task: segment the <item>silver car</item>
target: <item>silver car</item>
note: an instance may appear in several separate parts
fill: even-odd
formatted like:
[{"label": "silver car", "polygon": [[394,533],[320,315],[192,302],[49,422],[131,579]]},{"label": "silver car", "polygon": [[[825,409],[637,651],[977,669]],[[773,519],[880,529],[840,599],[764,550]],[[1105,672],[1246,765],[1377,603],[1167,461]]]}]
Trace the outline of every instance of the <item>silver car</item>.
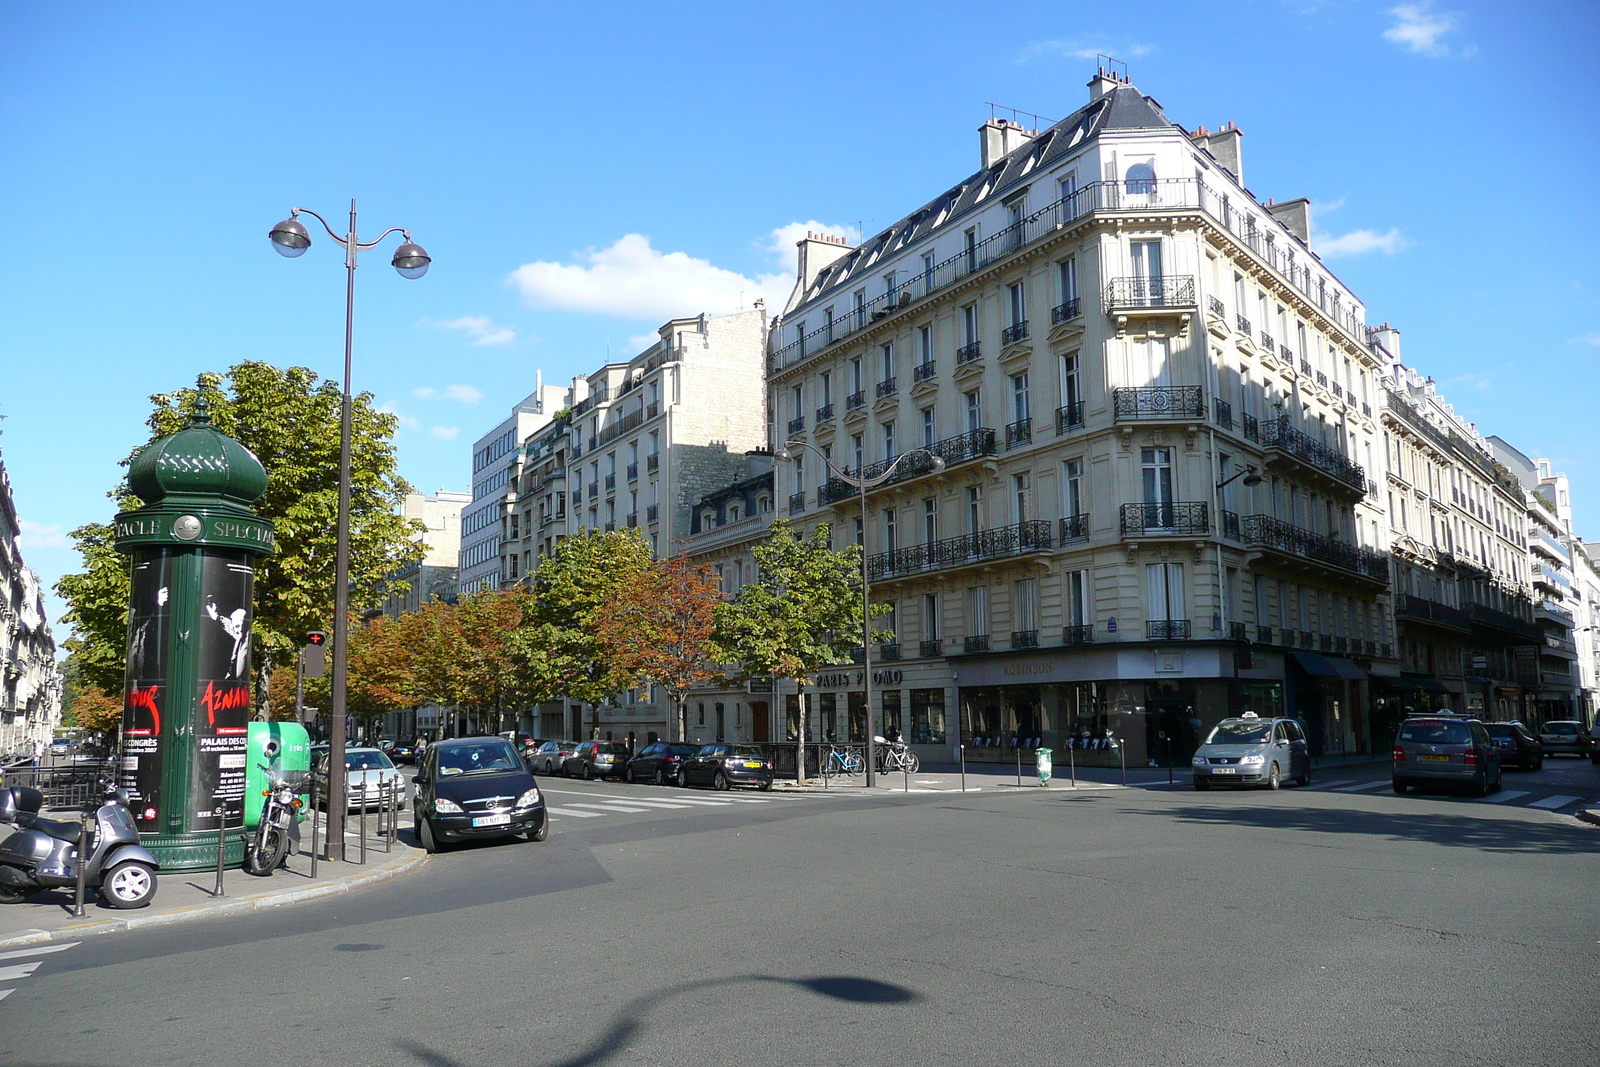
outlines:
[{"label": "silver car", "polygon": [[1538,728],[1538,735],[1544,754],[1569,753],[1582,758],[1591,756],[1593,746],[1589,732],[1582,723],[1574,720],[1557,720],[1546,722]]},{"label": "silver car", "polygon": [[1309,756],[1304,732],[1297,720],[1286,718],[1264,718],[1247,711],[1243,716],[1227,718],[1218,723],[1192,757],[1193,786],[1198,790],[1208,789],[1212,784],[1262,785],[1277,790],[1285,778],[1291,778],[1301,786],[1310,784]]},{"label": "silver car", "polygon": [[[368,810],[376,810],[383,805],[387,790],[403,788],[404,778],[385,753],[375,748],[351,747],[345,750],[347,811],[359,811],[365,805]],[[317,774],[326,786],[329,761],[325,753],[318,763]]]},{"label": "silver car", "polygon": [[1413,716],[1400,723],[1393,746],[1393,790],[1400,795],[1412,787],[1431,784],[1464,785],[1480,797],[1501,789],[1501,765],[1498,750],[1480,721],[1452,715],[1447,712]]}]

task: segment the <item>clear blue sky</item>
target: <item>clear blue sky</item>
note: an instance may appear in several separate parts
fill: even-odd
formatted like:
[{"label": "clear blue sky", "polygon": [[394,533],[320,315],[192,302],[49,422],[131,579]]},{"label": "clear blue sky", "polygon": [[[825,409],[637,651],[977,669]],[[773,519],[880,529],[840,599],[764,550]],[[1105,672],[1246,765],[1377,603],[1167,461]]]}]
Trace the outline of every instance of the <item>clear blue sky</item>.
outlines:
[{"label": "clear blue sky", "polygon": [[806,4],[347,4],[6,4],[0,12],[0,196],[7,208],[0,289],[0,445],[26,526],[24,557],[50,583],[77,564],[65,531],[108,516],[118,460],[142,439],[148,396],[248,357],[338,374],[342,342],[342,261],[325,237],[294,262],[273,255],[264,234],[296,204],[337,216],[358,197],[364,235],[403,224],[436,260],[425,280],[403,282],[386,265],[393,244],[365,260],[357,285],[356,383],[402,415],[401,470],[422,490],[469,488],[470,444],[534,384],[587,371],[671,315],[721,311],[785,287],[795,223],[879,229],[974,170],[987,100],[1058,119],[1083,104],[1097,50],[1126,60],[1134,82],[1186,127],[1236,121],[1244,131],[1246,180],[1259,198],[1309,196],[1330,263],[1366,302],[1370,319],[1402,327],[1406,362],[1432,375],[1467,417],[1571,475],[1580,532],[1599,538],[1600,304],[1595,232],[1600,213],[1600,7],[1593,3],[1364,3],[1351,0],[1220,0],[1216,3]]}]

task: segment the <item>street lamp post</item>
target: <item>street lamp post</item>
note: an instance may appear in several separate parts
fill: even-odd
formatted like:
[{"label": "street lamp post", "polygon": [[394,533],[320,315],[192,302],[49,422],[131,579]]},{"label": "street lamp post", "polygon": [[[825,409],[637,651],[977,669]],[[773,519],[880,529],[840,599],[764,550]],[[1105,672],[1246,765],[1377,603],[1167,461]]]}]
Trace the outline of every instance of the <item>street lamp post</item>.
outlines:
[{"label": "street lamp post", "polygon": [[403,278],[418,279],[427,272],[431,259],[423,249],[412,242],[409,230],[392,226],[373,241],[360,242],[356,228],[356,204],[351,199],[348,232],[341,237],[316,211],[295,207],[290,217],[274,226],[268,235],[275,251],[289,259],[298,257],[311,245],[311,238],[298,216],[303,212],[317,219],[331,238],[344,248],[347,279],[336,562],[330,714],[327,848],[329,861],[342,861],[347,810],[344,769],[348,626],[348,585],[350,542],[350,501],[352,414],[351,390],[354,281],[359,253],[377,246],[390,234],[398,232],[405,238],[390,263]]},{"label": "street lamp post", "polygon": [[875,742],[871,719],[872,670],[871,647],[871,604],[866,545],[867,535],[867,492],[891,481],[902,463],[913,456],[924,455],[931,459],[931,473],[943,471],[945,460],[927,448],[920,448],[901,454],[880,474],[874,478],[853,477],[835,468],[826,454],[806,441],[789,441],[773,453],[776,459],[787,461],[794,455],[789,445],[799,445],[817,454],[834,477],[856,488],[859,494],[862,526],[861,571],[863,609],[863,672],[866,755],[866,784],[869,788],[875,786]]}]

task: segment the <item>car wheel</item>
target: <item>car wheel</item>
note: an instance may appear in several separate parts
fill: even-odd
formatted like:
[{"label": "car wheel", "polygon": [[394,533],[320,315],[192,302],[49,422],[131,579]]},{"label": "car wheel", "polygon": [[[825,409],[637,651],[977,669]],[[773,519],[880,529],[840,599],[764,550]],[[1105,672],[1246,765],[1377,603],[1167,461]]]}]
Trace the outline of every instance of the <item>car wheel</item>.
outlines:
[{"label": "car wheel", "polygon": [[593,781],[593,767],[585,760],[582,776],[583,780],[588,781]]},{"label": "car wheel", "polygon": [[26,899],[31,890],[25,888],[10,886],[0,882],[0,904],[11,904],[20,903]]},{"label": "car wheel", "polygon": [[664,769],[658,766],[655,772],[654,779],[656,785],[664,787],[667,783],[667,777]]},{"label": "car wheel", "polygon": [[1207,791],[1210,787],[1210,781],[1197,777],[1193,779],[1193,786],[1196,791]]},{"label": "car wheel", "polygon": [[441,844],[436,838],[430,821],[424,817],[417,824],[419,839],[425,851],[430,855],[439,853],[442,849]]},{"label": "car wheel", "polygon": [[1269,768],[1267,783],[1267,788],[1271,790],[1277,790],[1281,788],[1281,772],[1278,764],[1274,761]]},{"label": "car wheel", "polygon": [[729,789],[730,785],[729,781],[723,772],[719,770],[715,773],[712,784],[715,791],[725,791]]},{"label": "car wheel", "polygon": [[677,775],[677,784],[679,788],[688,788],[689,784],[686,771],[680,768]]},{"label": "car wheel", "polygon": [[1393,779],[1392,786],[1394,793],[1401,795],[1405,794],[1410,786],[1398,779]]},{"label": "car wheel", "polygon": [[773,782],[769,780],[760,783],[758,787],[760,791],[770,791],[773,786]]},{"label": "car wheel", "polygon": [[1475,785],[1475,792],[1478,797],[1485,797],[1489,795],[1491,791],[1491,783],[1486,770],[1482,774],[1480,781]]},{"label": "car wheel", "polygon": [[630,765],[626,773],[626,779],[629,784],[637,785],[638,783],[637,770]]},{"label": "car wheel", "polygon": [[527,833],[527,839],[531,842],[541,842],[547,839],[549,832],[549,820],[547,816],[537,829]]}]

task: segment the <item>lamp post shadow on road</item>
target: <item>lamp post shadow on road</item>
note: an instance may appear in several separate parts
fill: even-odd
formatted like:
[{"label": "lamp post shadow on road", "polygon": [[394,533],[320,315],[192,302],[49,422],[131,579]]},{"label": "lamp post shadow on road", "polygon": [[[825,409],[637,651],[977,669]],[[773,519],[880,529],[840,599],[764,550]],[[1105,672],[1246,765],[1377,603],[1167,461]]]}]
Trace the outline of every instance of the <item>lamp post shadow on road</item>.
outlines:
[{"label": "lamp post shadow on road", "polygon": [[341,237],[317,212],[295,206],[290,217],[276,224],[268,234],[274,250],[288,259],[300,257],[311,244],[311,237],[299,216],[303,212],[318,220],[333,240],[344,248],[347,279],[335,585],[335,601],[333,625],[333,668],[331,680],[328,794],[327,860],[343,861],[347,806],[331,799],[345,797],[344,753],[346,744],[346,712],[350,530],[350,502],[352,411],[351,391],[354,283],[359,253],[374,248],[392,233],[400,233],[404,239],[390,263],[403,278],[417,279],[426,274],[432,259],[412,241],[410,231],[392,226],[370,242],[358,240],[356,202],[351,199],[348,232]]}]

